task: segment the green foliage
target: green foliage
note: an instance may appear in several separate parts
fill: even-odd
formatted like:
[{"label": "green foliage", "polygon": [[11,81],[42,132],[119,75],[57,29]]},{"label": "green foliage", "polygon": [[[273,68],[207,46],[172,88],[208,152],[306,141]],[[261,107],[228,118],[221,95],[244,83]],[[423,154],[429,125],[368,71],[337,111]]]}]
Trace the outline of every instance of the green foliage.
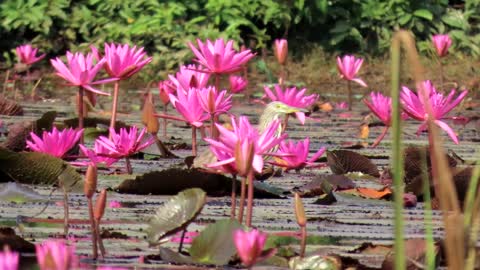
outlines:
[{"label": "green foliage", "polygon": [[336,53],[351,52],[382,54],[387,52],[393,30],[410,29],[421,42],[420,51],[431,50],[430,35],[437,33],[451,33],[458,50],[480,56],[479,16],[480,0],[467,0],[463,6],[450,7],[447,0],[334,0],[241,0],[237,1],[221,0],[74,0],[5,0],[0,3],[0,53],[5,60],[11,59],[12,49],[19,44],[30,42],[53,55],[63,54],[67,50],[87,50],[90,43],[100,47],[105,42],[126,42],[144,47],[155,59],[142,74],[147,80],[158,80],[159,70],[171,71],[183,62],[190,61],[192,55],[186,43],[197,38],[203,39],[221,37],[234,40],[255,49],[269,48],[273,38],[289,37],[292,49],[297,48],[304,49],[305,40],[318,42],[327,49]]}]

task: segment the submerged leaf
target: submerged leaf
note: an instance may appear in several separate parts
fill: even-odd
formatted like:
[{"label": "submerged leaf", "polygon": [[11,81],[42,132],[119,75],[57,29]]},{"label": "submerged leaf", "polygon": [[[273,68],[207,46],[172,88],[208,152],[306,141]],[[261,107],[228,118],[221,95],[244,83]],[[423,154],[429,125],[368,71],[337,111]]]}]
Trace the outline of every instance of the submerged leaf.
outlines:
[{"label": "submerged leaf", "polygon": [[59,180],[69,189],[77,188],[81,186],[82,178],[73,167],[63,160],[44,153],[34,152],[24,152],[18,153],[10,151],[4,148],[0,147],[0,182],[5,182],[14,181],[27,184],[39,184],[50,185],[57,184]]},{"label": "submerged leaf", "polygon": [[327,151],[327,163],[330,167],[333,173],[338,174],[345,174],[351,172],[360,172],[371,175],[375,177],[379,177],[380,175],[377,166],[371,162],[368,158],[362,155],[352,151],[346,150],[335,150],[333,151]]},{"label": "submerged leaf", "polygon": [[197,262],[206,264],[225,265],[236,252],[233,236],[234,231],[242,228],[242,226],[236,219],[225,219],[223,220],[219,220],[215,223],[211,224],[202,231],[194,240],[189,251],[191,255]]},{"label": "submerged leaf", "polygon": [[149,227],[147,230],[147,240],[150,245],[157,245],[160,240],[166,236],[170,235],[179,231],[186,227],[201,211],[206,201],[206,193],[202,190],[197,188],[193,188],[182,191],[167,202],[158,208],[155,214],[149,222]]}]

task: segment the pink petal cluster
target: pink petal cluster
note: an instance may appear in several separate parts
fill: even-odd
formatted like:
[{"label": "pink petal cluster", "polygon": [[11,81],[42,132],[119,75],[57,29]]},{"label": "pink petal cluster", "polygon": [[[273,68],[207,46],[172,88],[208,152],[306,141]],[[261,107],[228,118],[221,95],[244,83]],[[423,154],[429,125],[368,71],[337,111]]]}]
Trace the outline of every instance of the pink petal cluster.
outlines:
[{"label": "pink petal cluster", "polygon": [[[131,47],[127,44],[118,44],[110,43],[112,44],[105,43],[105,47],[104,49],[105,53],[104,58],[106,59],[105,68],[106,72],[112,77],[122,80],[130,77],[136,73],[144,67],[144,66],[152,61],[152,57],[146,57],[147,55],[143,47],[137,49],[137,46]],[[92,49],[95,53],[96,48],[92,47]]]},{"label": "pink petal cluster", "polygon": [[284,65],[286,62],[288,51],[288,41],[285,39],[276,39],[274,42],[274,53],[276,58],[280,65]]},{"label": "pink petal cluster", "polygon": [[[306,109],[317,101],[318,95],[314,94],[310,95],[304,95],[308,89],[304,88],[298,91],[296,87],[287,88],[283,91],[281,85],[274,85],[275,93],[267,86],[264,87],[265,94],[273,101],[279,101],[289,106],[304,109]],[[295,114],[299,121],[303,124],[305,123],[305,112],[296,112]]]},{"label": "pink petal cluster", "polygon": [[170,98],[169,96],[170,94],[174,94],[176,91],[176,87],[174,83],[170,80],[163,80],[158,83],[159,95],[160,99],[164,105],[168,105],[166,104],[170,103]]},{"label": "pink petal cluster", "polygon": [[193,88],[187,91],[179,90],[177,91],[176,96],[172,94],[169,95],[171,103],[178,112],[182,115],[186,122],[193,126],[197,127],[201,127],[204,121],[208,119],[209,115],[205,112],[200,103],[197,90]]},{"label": "pink petal cluster", "polygon": [[77,263],[78,259],[75,254],[75,248],[72,246],[68,246],[62,241],[48,240],[40,244],[35,245],[36,249],[36,253],[37,261],[40,267],[40,270],[65,270],[72,269]]},{"label": "pink petal cluster", "polygon": [[180,71],[175,74],[175,76],[169,75],[170,81],[176,86],[177,92],[179,88],[187,92],[191,88],[204,88],[207,86],[210,75],[207,70],[204,69],[199,66],[193,65],[189,65],[187,66],[181,66]]},{"label": "pink petal cluster", "polygon": [[358,78],[356,78],[356,76],[360,69],[362,65],[364,60],[361,58],[356,58],[355,56],[351,55],[346,55],[342,57],[344,58],[338,57],[337,58],[337,68],[340,73],[340,77],[350,81],[353,81],[359,84],[364,87],[367,87],[367,85],[362,79]]},{"label": "pink petal cluster", "polygon": [[462,101],[467,94],[467,90],[463,91],[455,98],[456,91],[452,89],[446,98],[442,93],[438,93],[430,81],[424,81],[418,91],[418,96],[406,87],[402,87],[400,95],[404,111],[411,117],[415,119],[423,122],[416,133],[418,133],[426,129],[428,117],[428,106],[431,106],[434,123],[446,132],[457,145],[458,143],[458,139],[455,133],[445,122],[440,120]]},{"label": "pink petal cluster", "polygon": [[79,161],[71,162],[71,164],[79,166],[90,166],[88,165],[98,166],[98,164],[104,164],[108,167],[120,159],[113,157],[114,153],[103,146],[99,141],[95,141],[93,149],[90,149],[83,145],[79,145],[80,149],[84,156],[90,160],[88,161]]},{"label": "pink petal cluster", "polygon": [[319,167],[314,162],[321,156],[323,155],[326,150],[325,146],[321,148],[309,159],[308,158],[310,143],[308,136],[307,138],[302,141],[296,143],[291,140],[286,140],[281,142],[275,158],[276,162],[274,164],[278,166],[283,167],[287,170],[298,170],[302,169],[306,167]]},{"label": "pink petal cluster", "polygon": [[201,106],[203,110],[211,115],[229,112],[232,106],[232,95],[227,95],[227,91],[225,90],[218,92],[216,88],[212,86],[206,88],[198,89],[198,96]]},{"label": "pink petal cluster", "polygon": [[250,230],[252,231],[248,231],[238,230],[234,231],[233,237],[237,252],[242,262],[246,267],[250,267],[262,259],[262,252],[266,242],[268,235],[255,229]]},{"label": "pink petal cluster", "polygon": [[[244,176],[247,172],[243,169],[251,167],[257,172],[261,172],[264,164],[263,155],[270,155],[269,151],[280,143],[287,135],[285,134],[279,137],[275,137],[280,126],[279,120],[274,121],[260,134],[250,123],[247,117],[241,116],[237,121],[232,116],[231,121],[233,130],[230,130],[216,123],[216,126],[220,133],[217,139],[208,138],[204,139],[210,144],[210,148],[217,158],[218,162],[212,164],[208,164],[209,167],[218,169],[227,173],[238,174]],[[252,161],[251,165],[244,162]],[[252,156],[251,161],[249,156]]]},{"label": "pink petal cluster", "polygon": [[208,39],[204,44],[201,40],[197,39],[198,49],[191,43],[188,44],[196,57],[195,61],[204,66],[208,71],[210,73],[218,74],[233,73],[240,70],[248,61],[254,57],[250,50],[244,50],[238,53],[233,47],[233,40],[229,40],[226,44],[223,39],[219,38],[214,43]]},{"label": "pink petal cluster", "polygon": [[113,200],[109,202],[109,208],[121,208],[122,206],[121,202],[114,200]]},{"label": "pink petal cluster", "polygon": [[[379,92],[371,92],[370,97],[371,101],[364,99],[364,102],[371,111],[388,127],[392,126],[391,125],[392,109],[392,102],[390,97],[386,96]],[[409,117],[405,112],[401,112],[401,118],[405,120]]]},{"label": "pink petal cluster", "polygon": [[347,110],[348,108],[348,103],[346,102],[339,102],[335,103],[335,109],[340,110]]},{"label": "pink petal cluster", "polygon": [[448,50],[451,46],[452,45],[452,41],[448,34],[439,34],[437,35],[433,35],[432,37],[432,41],[435,48],[438,56],[441,57],[443,57],[447,55],[448,54]]},{"label": "pink petal cluster", "polygon": [[13,252],[7,247],[9,246],[5,246],[2,253],[1,251],[0,254],[0,269],[5,270],[16,270],[18,269],[19,259],[19,255],[17,252]]},{"label": "pink petal cluster", "polygon": [[67,50],[66,58],[67,56],[67,66],[59,57],[50,60],[52,65],[56,70],[56,75],[64,79],[74,86],[80,86],[94,93],[102,95],[110,95],[92,87],[91,85],[100,84],[109,82],[117,80],[116,78],[112,78],[93,82],[94,79],[99,70],[102,68],[106,61],[104,57],[95,64],[97,65],[93,65],[93,56],[90,52],[86,56],[81,53],[77,53],[73,54]]},{"label": "pink petal cluster", "polygon": [[26,141],[27,147],[33,151],[45,153],[59,158],[63,158],[68,151],[78,142],[83,133],[83,129],[79,130],[75,130],[71,128],[60,131],[54,126],[51,132],[44,131],[41,138],[31,131],[30,136],[32,141],[28,140]]},{"label": "pink petal cluster", "polygon": [[232,75],[230,77],[229,75],[230,91],[233,93],[239,93],[243,91],[246,87],[248,84],[248,80],[244,79],[242,76]]},{"label": "pink petal cluster", "polygon": [[100,145],[110,152],[110,157],[121,158],[128,157],[138,152],[147,147],[155,142],[154,138],[152,137],[144,141],[142,141],[145,134],[147,130],[143,128],[138,135],[138,129],[136,126],[132,126],[128,131],[126,128],[121,128],[119,133],[117,134],[114,129],[110,128],[109,132],[111,139],[104,136],[100,136],[96,141]]},{"label": "pink petal cluster", "polygon": [[16,47],[16,53],[18,58],[20,62],[25,64],[27,65],[31,65],[38,61],[42,59],[47,55],[43,54],[39,56],[36,56],[38,51],[38,49],[37,48],[33,48],[30,44],[27,44]]}]

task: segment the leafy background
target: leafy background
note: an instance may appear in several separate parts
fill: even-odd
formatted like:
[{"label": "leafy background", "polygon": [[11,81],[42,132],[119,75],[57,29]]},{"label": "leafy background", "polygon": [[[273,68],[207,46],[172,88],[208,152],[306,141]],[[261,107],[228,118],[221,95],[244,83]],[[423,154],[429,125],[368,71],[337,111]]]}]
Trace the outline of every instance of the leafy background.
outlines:
[{"label": "leafy background", "polygon": [[62,54],[67,50],[86,50],[90,44],[100,45],[106,42],[126,42],[144,47],[154,58],[154,62],[144,76],[155,76],[153,70],[171,70],[192,56],[186,42],[201,39],[222,37],[231,39],[259,51],[270,47],[273,39],[287,36],[293,52],[298,56],[306,52],[311,44],[319,45],[328,52],[336,53],[353,52],[361,54],[382,55],[387,53],[392,32],[396,29],[409,29],[416,35],[421,53],[428,53],[430,49],[430,35],[437,33],[449,33],[454,40],[456,51],[476,57],[480,56],[480,27],[478,23],[480,14],[480,0],[455,1],[441,0],[242,0],[235,1],[224,0],[18,0],[4,0],[0,5],[0,52],[5,63],[12,64],[13,48],[24,43],[33,43],[51,56]]}]

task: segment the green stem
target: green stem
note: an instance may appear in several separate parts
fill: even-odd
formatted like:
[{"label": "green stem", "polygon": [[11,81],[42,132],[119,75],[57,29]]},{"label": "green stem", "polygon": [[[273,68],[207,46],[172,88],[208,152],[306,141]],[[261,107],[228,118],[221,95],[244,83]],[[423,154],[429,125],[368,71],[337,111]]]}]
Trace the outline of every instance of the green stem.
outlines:
[{"label": "green stem", "polygon": [[[117,110],[118,101],[119,87],[119,81],[115,81],[114,86],[114,93],[112,103],[111,119],[110,126],[111,129],[115,129],[116,116]],[[109,138],[111,138],[111,134],[109,134]]]},{"label": "green stem", "polygon": [[392,130],[392,161],[394,184],[394,212],[395,216],[394,221],[395,243],[394,247],[395,265],[395,270],[402,270],[406,269],[404,230],[403,211],[403,157],[402,152],[401,119],[400,115],[401,113],[400,99],[399,94],[400,90],[400,39],[397,35],[392,41],[391,50],[391,71],[392,75],[391,84],[392,110]]},{"label": "green stem", "polygon": [[[78,126],[79,130],[83,129],[84,127],[84,106],[83,102],[84,90],[82,86],[79,86],[78,92],[79,91],[78,110]],[[83,133],[81,137],[80,135],[80,139],[79,143],[82,144],[84,143]]]},{"label": "green stem", "polygon": [[464,204],[464,213],[465,211],[464,220],[464,227],[467,232],[472,224],[472,220],[474,205],[475,196],[477,193],[480,175],[480,166],[476,166],[473,171],[469,186],[467,192],[466,198]]},{"label": "green stem", "polygon": [[430,188],[430,183],[428,178],[427,169],[427,163],[425,151],[421,151],[421,156],[422,164],[421,162],[422,170],[423,193],[424,199],[424,208],[425,210],[424,219],[426,239],[426,269],[431,270],[435,269],[435,245],[433,235],[433,225],[432,210]]}]

